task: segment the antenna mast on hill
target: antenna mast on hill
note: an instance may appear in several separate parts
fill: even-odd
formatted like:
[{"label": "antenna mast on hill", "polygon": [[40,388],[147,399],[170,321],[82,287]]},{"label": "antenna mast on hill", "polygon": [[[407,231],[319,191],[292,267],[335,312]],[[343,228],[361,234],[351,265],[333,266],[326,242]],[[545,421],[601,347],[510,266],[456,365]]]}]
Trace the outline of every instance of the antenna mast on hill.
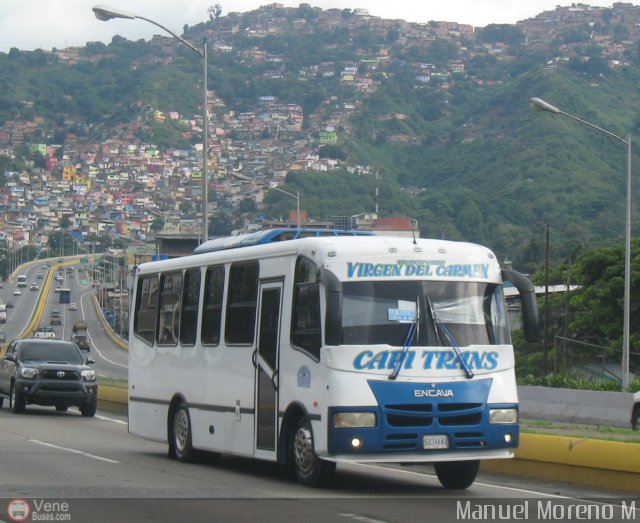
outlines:
[{"label": "antenna mast on hill", "polygon": [[379,175],[379,167],[376,171],[376,178],[375,199],[375,211],[376,215],[378,214],[379,210],[379,189],[378,185]]}]

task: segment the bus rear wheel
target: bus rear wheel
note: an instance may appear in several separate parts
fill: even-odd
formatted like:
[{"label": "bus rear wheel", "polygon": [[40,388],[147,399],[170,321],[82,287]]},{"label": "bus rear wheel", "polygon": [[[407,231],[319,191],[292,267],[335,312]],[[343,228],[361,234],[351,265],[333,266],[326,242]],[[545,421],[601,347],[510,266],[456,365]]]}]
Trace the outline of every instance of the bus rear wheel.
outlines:
[{"label": "bus rear wheel", "polygon": [[475,480],[479,469],[479,460],[470,460],[468,461],[438,462],[434,465],[436,474],[443,487],[447,489],[460,490],[468,488]]},{"label": "bus rear wheel", "polygon": [[183,402],[175,408],[171,426],[171,437],[169,454],[173,456],[180,461],[187,463],[193,462],[196,456],[196,452],[192,445],[192,430],[188,408]]},{"label": "bus rear wheel", "polygon": [[313,435],[310,421],[306,418],[302,418],[298,424],[293,436],[290,441],[290,454],[296,478],[303,485],[311,487],[319,487],[325,485],[331,478],[335,470],[336,464],[331,462],[320,459],[315,453],[313,439]]}]

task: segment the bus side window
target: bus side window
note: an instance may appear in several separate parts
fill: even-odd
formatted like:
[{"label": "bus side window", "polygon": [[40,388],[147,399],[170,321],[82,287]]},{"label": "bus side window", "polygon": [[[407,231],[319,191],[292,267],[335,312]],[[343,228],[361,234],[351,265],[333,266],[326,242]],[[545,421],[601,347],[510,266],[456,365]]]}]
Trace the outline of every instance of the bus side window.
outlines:
[{"label": "bus side window", "polygon": [[201,339],[203,344],[208,345],[217,345],[220,340],[221,322],[225,272],[224,266],[207,268],[205,278],[205,282],[204,299],[201,332]]},{"label": "bus side window", "polygon": [[181,303],[183,280],[183,274],[180,270],[179,272],[166,273],[162,275],[160,281],[159,314],[159,322],[157,336],[158,345],[177,345],[179,331],[181,311]]},{"label": "bus side window", "polygon": [[182,302],[183,304],[180,327],[180,341],[181,345],[194,345],[196,341],[197,327],[197,320],[199,308],[200,285],[201,273],[199,269],[194,269],[185,271],[184,280],[184,285]]},{"label": "bus side window", "polygon": [[301,257],[297,260],[295,276],[291,326],[291,343],[296,347],[303,349],[315,358],[319,359],[321,344],[320,311],[320,302],[319,285],[317,281],[317,266],[308,259]]},{"label": "bus side window", "polygon": [[252,344],[254,340],[257,303],[257,297],[259,270],[258,261],[234,263],[230,268],[225,329],[225,339],[228,344]]},{"label": "bus side window", "polygon": [[142,277],[138,280],[137,286],[135,310],[134,323],[134,334],[148,343],[148,344],[153,345],[155,339],[156,325],[156,320],[158,305],[158,277],[154,275]]}]

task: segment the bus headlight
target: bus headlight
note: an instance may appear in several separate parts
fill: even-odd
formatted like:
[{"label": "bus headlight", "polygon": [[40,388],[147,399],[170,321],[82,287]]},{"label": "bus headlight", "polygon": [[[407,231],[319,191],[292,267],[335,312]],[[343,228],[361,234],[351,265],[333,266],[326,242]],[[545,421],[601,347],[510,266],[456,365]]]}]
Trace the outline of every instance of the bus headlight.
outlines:
[{"label": "bus headlight", "polygon": [[375,413],[369,412],[342,412],[334,414],[334,428],[352,428],[375,427],[376,423],[376,417]]},{"label": "bus headlight", "polygon": [[491,409],[489,412],[490,423],[495,424],[514,424],[518,422],[518,409]]}]

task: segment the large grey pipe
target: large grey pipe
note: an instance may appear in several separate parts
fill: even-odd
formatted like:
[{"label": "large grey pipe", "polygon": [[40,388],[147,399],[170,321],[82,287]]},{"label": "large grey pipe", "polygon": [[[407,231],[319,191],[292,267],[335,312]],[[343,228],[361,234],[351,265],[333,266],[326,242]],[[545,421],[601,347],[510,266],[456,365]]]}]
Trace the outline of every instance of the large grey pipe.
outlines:
[{"label": "large grey pipe", "polygon": [[503,281],[508,281],[512,283],[519,292],[520,296],[524,335],[526,341],[530,343],[540,343],[541,341],[537,309],[537,303],[534,286],[528,278],[519,272],[509,269],[502,269],[502,275]]}]

